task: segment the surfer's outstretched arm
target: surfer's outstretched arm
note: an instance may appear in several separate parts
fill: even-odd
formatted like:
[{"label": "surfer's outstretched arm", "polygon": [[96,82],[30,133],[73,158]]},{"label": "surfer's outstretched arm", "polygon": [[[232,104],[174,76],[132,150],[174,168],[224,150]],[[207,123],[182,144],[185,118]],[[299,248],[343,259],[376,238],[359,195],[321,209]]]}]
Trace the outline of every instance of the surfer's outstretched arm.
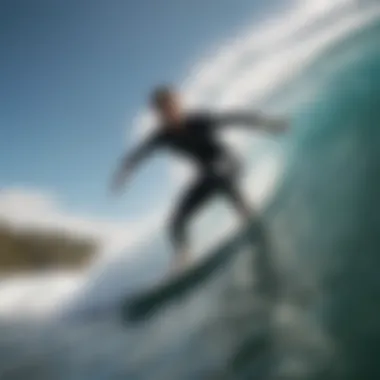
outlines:
[{"label": "surfer's outstretched arm", "polygon": [[111,184],[111,189],[115,191],[119,190],[125,182],[135,170],[138,165],[150,155],[153,151],[159,144],[159,136],[153,136],[145,141],[128,153],[123,156],[118,166],[116,171],[113,176]]},{"label": "surfer's outstretched arm", "polygon": [[237,111],[235,112],[228,112],[215,115],[216,122],[217,126],[221,126],[221,127],[234,125],[238,125],[244,127],[253,128],[259,130],[264,130],[273,133],[279,133],[287,131],[289,128],[289,121],[285,118],[276,117],[270,116],[260,112],[251,112]]}]

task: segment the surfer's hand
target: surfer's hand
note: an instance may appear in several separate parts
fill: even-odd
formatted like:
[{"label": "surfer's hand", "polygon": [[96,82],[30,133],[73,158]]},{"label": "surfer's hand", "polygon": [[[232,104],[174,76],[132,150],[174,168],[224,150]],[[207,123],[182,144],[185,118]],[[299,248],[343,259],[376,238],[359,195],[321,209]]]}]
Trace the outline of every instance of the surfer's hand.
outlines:
[{"label": "surfer's hand", "polygon": [[118,173],[112,178],[109,189],[111,195],[115,196],[120,194],[122,191],[124,187],[126,179],[126,173]]},{"label": "surfer's hand", "polygon": [[109,194],[112,196],[120,195],[118,194],[121,192],[121,188],[122,186],[117,181],[113,180],[114,181],[111,181],[109,188]]}]

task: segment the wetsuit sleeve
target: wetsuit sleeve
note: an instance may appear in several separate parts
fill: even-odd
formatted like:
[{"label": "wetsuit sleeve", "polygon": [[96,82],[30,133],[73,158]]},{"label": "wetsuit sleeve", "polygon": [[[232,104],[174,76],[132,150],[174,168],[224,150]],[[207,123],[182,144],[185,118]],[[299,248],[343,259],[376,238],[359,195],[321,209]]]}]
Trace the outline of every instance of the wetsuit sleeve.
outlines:
[{"label": "wetsuit sleeve", "polygon": [[120,163],[117,168],[112,178],[111,185],[111,189],[114,191],[118,191],[124,183],[127,178],[131,175],[136,166],[152,152],[156,148],[161,145],[162,139],[158,134],[149,138],[129,153],[128,153],[122,158]]},{"label": "wetsuit sleeve", "polygon": [[212,115],[213,124],[217,127],[221,127],[232,126],[236,125],[240,127],[259,130],[264,130],[270,132],[276,133],[285,131],[287,128],[287,120],[282,118],[271,117],[260,112],[251,112],[238,111],[234,112],[229,112]]},{"label": "wetsuit sleeve", "polygon": [[126,155],[123,159],[123,168],[129,171],[134,169],[138,164],[145,159],[157,148],[161,145],[162,137],[159,134],[152,136],[143,142],[138,146],[128,153]]}]

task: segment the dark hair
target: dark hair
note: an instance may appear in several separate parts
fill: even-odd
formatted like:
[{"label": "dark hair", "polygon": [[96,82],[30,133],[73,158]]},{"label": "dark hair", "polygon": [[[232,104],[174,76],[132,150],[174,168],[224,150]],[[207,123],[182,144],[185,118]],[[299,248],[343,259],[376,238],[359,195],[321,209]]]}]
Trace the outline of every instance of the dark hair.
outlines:
[{"label": "dark hair", "polygon": [[161,108],[174,92],[173,88],[170,86],[166,85],[162,85],[157,87],[152,91],[150,98],[150,101],[153,107],[157,108]]}]

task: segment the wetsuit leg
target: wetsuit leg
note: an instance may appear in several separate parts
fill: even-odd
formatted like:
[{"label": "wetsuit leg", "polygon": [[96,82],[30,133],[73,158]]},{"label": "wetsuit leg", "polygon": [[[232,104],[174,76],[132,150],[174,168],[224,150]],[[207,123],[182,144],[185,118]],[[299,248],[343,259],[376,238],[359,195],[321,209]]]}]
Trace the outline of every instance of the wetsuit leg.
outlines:
[{"label": "wetsuit leg", "polygon": [[227,176],[220,179],[220,186],[222,191],[228,198],[239,213],[245,222],[249,220],[252,216],[251,209],[248,202],[244,197],[242,193],[238,187],[236,178],[233,176]]},{"label": "wetsuit leg", "polygon": [[264,293],[274,295],[276,291],[276,286],[277,286],[274,262],[269,249],[269,241],[266,229],[261,218],[258,218],[251,210],[248,203],[238,188],[234,177],[224,177],[222,183],[224,193],[232,202],[241,215],[245,223],[248,222],[248,240],[252,245],[257,247],[257,255],[255,261],[255,271],[257,271],[258,285]]},{"label": "wetsuit leg", "polygon": [[170,230],[171,239],[177,252],[187,248],[187,235],[186,228],[190,219],[203,203],[211,197],[218,189],[217,183],[214,177],[205,175],[202,176],[188,189],[175,210],[174,214],[171,221]]}]

